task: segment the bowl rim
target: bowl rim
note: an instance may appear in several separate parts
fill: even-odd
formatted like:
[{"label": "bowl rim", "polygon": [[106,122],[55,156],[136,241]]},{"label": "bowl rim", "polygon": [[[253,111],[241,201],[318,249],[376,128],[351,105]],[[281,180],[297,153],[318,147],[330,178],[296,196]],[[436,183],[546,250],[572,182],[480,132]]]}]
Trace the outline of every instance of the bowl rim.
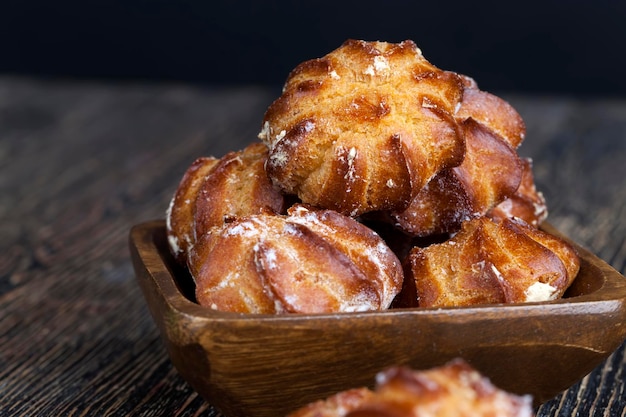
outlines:
[{"label": "bowl rim", "polygon": [[[165,237],[165,219],[156,219],[134,225],[130,230],[129,241],[135,259],[140,259],[160,291],[169,307],[187,316],[192,316],[196,319],[227,321],[255,320],[266,322],[287,322],[311,319],[338,319],[406,315],[446,315],[471,316],[496,309],[504,313],[513,315],[526,314],[558,314],[561,309],[567,310],[568,314],[572,313],[572,307],[587,311],[592,305],[597,310],[626,308],[626,278],[600,258],[562,234],[547,221],[542,224],[541,229],[566,241],[574,248],[581,260],[581,270],[589,268],[597,269],[601,276],[598,285],[588,293],[547,301],[519,303],[486,304],[473,306],[453,307],[430,307],[396,308],[379,311],[324,313],[307,314],[301,313],[279,314],[241,313],[213,310],[202,306],[190,299],[184,294],[176,280],[175,273],[166,258],[172,255],[163,253],[167,248],[159,247],[156,241],[158,232],[162,234],[161,238]],[[618,306],[613,305],[615,301],[620,302]]]}]

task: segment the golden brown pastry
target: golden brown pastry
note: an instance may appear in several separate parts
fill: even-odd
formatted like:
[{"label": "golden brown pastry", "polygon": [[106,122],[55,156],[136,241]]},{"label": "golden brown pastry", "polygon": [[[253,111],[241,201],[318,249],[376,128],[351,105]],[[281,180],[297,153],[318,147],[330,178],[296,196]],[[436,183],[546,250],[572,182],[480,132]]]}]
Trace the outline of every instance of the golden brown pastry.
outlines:
[{"label": "golden brown pastry", "polygon": [[196,197],[206,177],[219,161],[217,158],[209,157],[200,157],[189,166],[179,184],[166,212],[166,229],[170,251],[180,263],[185,264],[188,249],[192,246],[195,240],[194,222],[195,204]]},{"label": "golden brown pastry", "polygon": [[484,304],[549,301],[560,298],[573,281],[580,266],[579,259],[573,248],[561,239],[541,231],[517,219],[504,219],[497,223],[485,217],[480,217],[463,223],[461,231],[446,242],[412,250],[405,264],[405,286],[397,304],[403,306],[438,307]]},{"label": "golden brown pastry", "polygon": [[321,58],[303,62],[290,73],[281,95],[267,110],[259,136],[270,148],[266,169],[273,182],[286,192],[297,195],[304,202],[353,216],[372,211],[404,208],[420,189],[440,171],[460,164],[464,154],[464,136],[454,116],[460,106],[466,81],[457,74],[441,70],[429,63],[412,41],[394,43],[348,40],[341,47]]},{"label": "golden brown pastry", "polygon": [[[427,61],[412,41],[393,43],[350,40],[324,57],[303,62],[290,73],[280,97],[266,111],[260,136],[261,141],[220,158],[199,158],[188,168],[167,210],[167,233],[170,249],[178,261],[187,265],[195,281],[197,301],[216,310],[257,313],[324,312],[379,310],[391,307],[437,306],[550,300],[561,296],[576,275],[579,259],[567,244],[536,229],[547,213],[544,198],[535,188],[530,160],[520,158],[516,150],[525,137],[525,126],[519,114],[505,100],[480,90],[472,78],[439,69]],[[389,244],[365,224],[383,232]],[[404,283],[400,259],[407,259]],[[299,199],[302,203],[286,208]]]},{"label": "golden brown pastry", "polygon": [[500,389],[462,360],[455,360],[443,366],[423,371],[417,371],[404,367],[393,367],[379,373],[376,377],[376,389],[357,388],[339,393],[326,399],[308,405],[292,413],[287,417],[530,417],[534,415],[531,397],[514,395]]},{"label": "golden brown pastry", "polygon": [[521,144],[525,137],[526,132],[526,128],[523,120],[519,113],[507,102],[501,98],[479,89],[477,83],[470,77],[462,75],[464,86],[462,102],[454,117],[458,120],[463,121],[471,118],[484,126],[504,140],[514,149],[518,148]]},{"label": "golden brown pastry", "polygon": [[488,212],[487,216],[497,221],[507,218],[518,218],[523,220],[530,225],[537,228],[547,217],[548,213],[546,202],[542,193],[537,190],[534,181],[532,170],[532,161],[528,158],[524,158],[523,161],[522,179],[520,185],[514,194],[500,203]]},{"label": "golden brown pastry", "polygon": [[454,117],[462,127],[466,143],[466,150],[462,164],[441,172],[428,183],[412,200],[407,208],[401,211],[396,210],[391,213],[392,221],[405,232],[413,236],[426,236],[454,232],[458,230],[462,222],[471,218],[484,215],[491,209],[515,193],[522,178],[523,162],[517,154],[516,149],[523,141],[526,130],[523,120],[514,108],[504,100],[487,92],[481,91],[473,79],[466,76],[460,76],[464,83],[463,96]]},{"label": "golden brown pastry", "polygon": [[401,212],[392,212],[392,216],[398,226],[407,233],[414,236],[426,236],[454,232],[460,228],[462,222],[475,217],[481,216],[514,193],[519,187],[522,176],[522,162],[515,150],[505,141],[484,125],[477,122],[471,117],[461,123],[466,138],[466,151],[463,163],[457,167],[442,171],[415,196],[407,209]]},{"label": "golden brown pastry", "polygon": [[171,202],[166,216],[168,237],[171,250],[178,260],[184,263],[189,249],[200,235],[207,233],[211,228],[222,225],[227,218],[259,213],[263,211],[282,212],[286,209],[286,198],[272,185],[265,172],[264,165],[267,158],[267,149],[262,143],[254,143],[239,151],[233,151],[220,158],[199,158],[187,169]]},{"label": "golden brown pastry", "polygon": [[260,143],[252,143],[241,151],[229,153],[222,158],[211,173],[206,178],[198,193],[194,218],[196,237],[205,234],[213,227],[222,225],[226,219],[233,217],[239,217],[267,211],[283,214],[286,209],[286,197],[275,188],[267,176],[264,167],[268,154],[266,146]]},{"label": "golden brown pastry", "polygon": [[377,234],[354,219],[329,210],[317,210],[298,204],[288,209],[288,215],[262,214],[236,218],[209,233],[199,236],[189,255],[189,269],[196,283],[196,298],[200,304],[216,310],[251,313],[308,313],[361,311],[387,309],[402,286],[403,273],[400,261]]}]

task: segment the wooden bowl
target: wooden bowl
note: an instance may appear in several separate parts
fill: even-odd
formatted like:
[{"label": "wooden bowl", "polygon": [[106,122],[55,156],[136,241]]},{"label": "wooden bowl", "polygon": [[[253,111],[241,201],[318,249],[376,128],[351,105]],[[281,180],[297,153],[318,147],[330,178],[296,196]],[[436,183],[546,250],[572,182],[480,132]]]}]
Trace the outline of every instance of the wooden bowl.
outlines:
[{"label": "wooden bowl", "polygon": [[[305,315],[261,315],[220,312],[204,308],[194,302],[192,280],[185,269],[178,267],[168,251],[164,221],[154,221],[134,226],[130,234],[130,247],[138,281],[176,369],[193,388],[226,416],[279,417],[310,402],[349,388],[373,385],[375,373],[393,365],[405,365],[415,369],[427,369],[461,357],[503,389],[517,394],[533,394],[536,406],[565,390],[591,371],[614,351],[626,337],[626,279],[604,262],[586,250],[572,243],[582,258],[580,273],[563,299],[547,302],[454,308],[401,309],[376,312]],[[558,234],[550,225],[543,227],[550,233]]]}]

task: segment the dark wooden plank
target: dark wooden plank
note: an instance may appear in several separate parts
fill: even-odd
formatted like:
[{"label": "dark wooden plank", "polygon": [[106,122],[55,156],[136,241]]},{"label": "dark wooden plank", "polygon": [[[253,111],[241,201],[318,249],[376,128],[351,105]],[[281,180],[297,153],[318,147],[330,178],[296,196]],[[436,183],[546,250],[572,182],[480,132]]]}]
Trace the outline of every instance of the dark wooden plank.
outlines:
[{"label": "dark wooden plank", "polygon": [[[131,225],[162,216],[184,170],[198,155],[222,155],[255,140],[263,113],[278,91],[251,87],[222,89],[177,85],[123,85],[64,83],[25,79],[0,78],[0,287],[0,410],[6,415],[218,416],[217,412],[199,398],[171,366],[137,286],[129,260],[127,237]],[[529,132],[520,153],[534,157],[537,186],[545,193],[551,211],[550,222],[624,273],[626,264],[626,101],[579,100],[575,98],[510,96],[510,100],[525,117]],[[613,356],[581,382],[539,409],[540,416],[594,415],[624,416],[626,357],[623,345]]]},{"label": "dark wooden plank", "polygon": [[170,89],[97,86],[58,86],[47,83],[10,80],[0,86],[0,106],[2,118],[2,236],[0,262],[1,267],[0,378],[3,382],[2,410],[15,415],[58,415],[69,414],[102,415],[103,411],[119,415],[146,414],[175,409],[179,415],[193,415],[203,404],[172,369],[135,282],[128,257],[127,236],[131,225],[147,219],[161,217],[184,169],[197,156],[210,153],[218,155],[256,139],[260,116],[269,99],[267,94],[239,91],[194,91],[181,86]]}]

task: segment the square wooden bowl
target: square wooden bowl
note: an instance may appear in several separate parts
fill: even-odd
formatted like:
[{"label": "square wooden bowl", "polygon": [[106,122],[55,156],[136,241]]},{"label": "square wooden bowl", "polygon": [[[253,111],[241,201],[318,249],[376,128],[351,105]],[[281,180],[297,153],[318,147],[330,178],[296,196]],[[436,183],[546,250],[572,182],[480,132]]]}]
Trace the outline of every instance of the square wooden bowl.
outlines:
[{"label": "square wooden bowl", "polygon": [[[175,367],[185,380],[208,401],[228,417],[279,417],[308,403],[349,388],[373,385],[375,373],[394,365],[405,365],[415,369],[427,369],[461,357],[503,389],[515,393],[533,395],[536,404],[546,401],[572,385],[595,368],[617,348],[626,337],[626,278],[588,251],[573,243],[581,258],[581,269],[574,283],[563,299],[547,302],[455,308],[400,309],[376,312],[306,315],[258,315],[218,312],[202,307],[193,301],[193,282],[185,269],[178,266],[168,251],[164,221],[158,220],[137,225],[130,231],[130,247],[137,279]],[[543,229],[559,235],[549,224]]]}]

